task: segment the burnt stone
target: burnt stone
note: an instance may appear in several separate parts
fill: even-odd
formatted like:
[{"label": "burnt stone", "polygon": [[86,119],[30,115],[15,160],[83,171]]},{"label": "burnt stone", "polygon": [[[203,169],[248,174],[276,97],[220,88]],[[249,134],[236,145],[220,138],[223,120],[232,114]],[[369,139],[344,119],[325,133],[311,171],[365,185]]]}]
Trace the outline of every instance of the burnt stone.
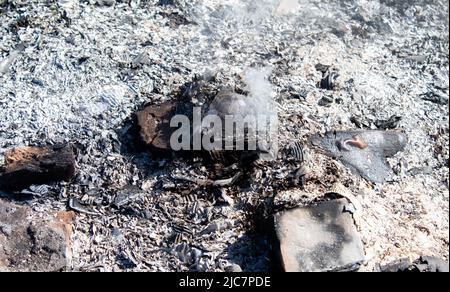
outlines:
[{"label": "burnt stone", "polygon": [[345,199],[336,200],[323,202],[315,206],[304,207],[288,210],[275,215],[275,230],[277,237],[278,253],[279,261],[283,270],[287,272],[319,272],[342,271],[353,271],[359,269],[365,258],[363,245],[360,236],[357,232],[353,217],[349,212],[345,212],[347,206],[351,204]]},{"label": "burnt stone", "polygon": [[70,263],[72,255],[72,250],[70,238],[72,234],[73,228],[71,224],[75,216],[73,212],[63,212],[57,213],[45,219],[34,220],[30,218],[39,217],[28,207],[15,205],[0,200],[0,272],[21,272],[40,271],[44,272],[53,271],[59,271],[67,268]]},{"label": "burnt stone", "polygon": [[5,158],[5,165],[0,168],[0,189],[11,191],[16,191],[24,189],[34,184],[46,184],[59,181],[70,181],[73,177],[75,173],[75,159],[73,149],[69,144],[64,146],[44,147],[22,147],[16,148],[6,153]]}]

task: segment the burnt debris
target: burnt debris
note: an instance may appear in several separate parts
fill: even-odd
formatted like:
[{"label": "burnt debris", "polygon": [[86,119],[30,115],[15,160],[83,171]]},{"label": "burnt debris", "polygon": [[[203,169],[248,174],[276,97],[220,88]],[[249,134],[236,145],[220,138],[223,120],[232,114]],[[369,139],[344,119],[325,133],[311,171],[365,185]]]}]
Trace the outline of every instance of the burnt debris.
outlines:
[{"label": "burnt debris", "polygon": [[375,126],[379,129],[385,130],[394,129],[398,128],[399,125],[402,120],[402,117],[397,115],[394,115],[389,118],[390,119],[384,120],[379,120],[375,121]]},{"label": "burnt debris", "polygon": [[386,160],[387,157],[391,157],[405,149],[407,142],[407,137],[404,133],[397,131],[347,131],[345,132],[328,132],[323,137],[319,135],[313,135],[310,140],[313,145],[323,150],[329,155],[339,160],[350,169],[372,182],[379,183],[393,180],[393,172]]},{"label": "burnt debris", "polygon": [[423,256],[413,262],[408,258],[400,259],[385,265],[380,265],[379,272],[394,273],[417,272],[434,273],[438,272],[449,273],[449,263],[443,259],[435,257],[429,256]]},{"label": "burnt debris", "polygon": [[332,90],[334,89],[336,84],[335,85],[336,80],[339,76],[337,72],[332,67],[332,66],[321,64],[320,63],[315,66],[316,70],[322,73],[322,78],[318,85],[319,88],[327,90]]},{"label": "burnt debris", "polygon": [[137,113],[137,118],[140,129],[140,136],[144,144],[153,150],[166,153],[171,151],[170,143],[170,139],[174,129],[170,127],[170,119],[176,114],[176,104],[173,102],[167,102],[159,105],[149,105]]},{"label": "burnt debris", "polygon": [[329,72],[325,74],[325,75],[322,79],[319,84],[319,87],[322,89],[328,90],[332,90],[335,88],[336,84],[336,79],[340,76],[335,72]]},{"label": "burnt debris", "polygon": [[345,199],[325,201],[314,206],[295,208],[275,215],[275,229],[278,241],[277,248],[277,253],[282,270],[289,272],[322,272],[353,271],[358,270],[364,261],[365,257],[363,245],[359,234],[357,231],[352,214],[345,211],[351,203]]},{"label": "burnt debris", "polygon": [[75,176],[75,159],[72,145],[65,145],[42,147],[22,147],[16,148],[6,153],[5,158],[5,163],[0,169],[0,189],[11,191],[18,191],[26,188],[34,184],[44,184],[61,181],[69,181]]},{"label": "burnt debris", "polygon": [[[225,124],[227,116],[232,116],[237,119],[243,119],[249,116],[258,117],[260,105],[242,90],[235,90],[229,86],[222,85],[213,78],[200,78],[184,85],[177,96],[171,101],[153,105],[148,105],[136,114],[141,140],[151,151],[160,154],[174,154],[171,152],[186,152],[181,154],[191,156],[199,155],[211,163],[220,163],[228,166],[238,163],[242,165],[250,165],[256,160],[264,156],[265,160],[275,160],[275,153],[273,148],[274,144],[270,144],[262,149],[257,141],[259,136],[249,136],[248,132],[257,133],[256,125],[245,124],[245,134],[241,136],[227,136]],[[218,116],[221,120],[222,140],[213,145],[219,145],[218,149],[206,150],[194,140],[198,137],[199,143],[203,140],[205,135],[212,136],[215,130],[205,125],[200,121],[200,125],[196,125],[193,116],[195,107],[199,109],[200,118],[210,115]],[[187,142],[182,144],[187,147],[181,149],[173,150],[170,145],[172,136],[179,125],[171,125],[171,119],[177,115],[183,115],[187,117],[189,122]],[[256,150],[238,150],[237,145],[244,144],[244,149],[248,149],[249,143],[256,143]],[[223,150],[230,142],[233,146],[233,150]],[[184,135],[177,138],[186,138]],[[240,94],[235,91],[244,93]]]}]

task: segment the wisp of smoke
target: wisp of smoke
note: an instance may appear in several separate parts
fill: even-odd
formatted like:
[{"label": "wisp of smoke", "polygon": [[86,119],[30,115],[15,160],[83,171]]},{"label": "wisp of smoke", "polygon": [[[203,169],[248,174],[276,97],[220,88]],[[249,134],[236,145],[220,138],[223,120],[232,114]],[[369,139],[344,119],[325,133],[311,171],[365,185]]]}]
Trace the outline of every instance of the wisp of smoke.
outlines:
[{"label": "wisp of smoke", "polygon": [[253,107],[255,114],[260,115],[273,116],[277,116],[277,108],[276,104],[274,100],[275,95],[273,87],[268,78],[272,72],[272,68],[268,67],[261,68],[251,68],[247,70],[244,76],[244,80],[246,84],[247,88],[246,89],[248,93],[248,104]]},{"label": "wisp of smoke", "polygon": [[[274,29],[274,21],[286,21],[279,17],[281,9],[287,9],[284,3],[297,0],[261,0],[257,1],[249,0],[211,0],[208,5],[202,5],[202,0],[197,0],[198,5],[194,5],[193,9],[190,13],[195,22],[199,24],[201,37],[192,40],[196,43],[195,48],[200,51],[204,64],[211,69],[218,69],[222,67],[226,64],[231,64],[234,54],[241,52],[260,52],[265,51],[267,43],[270,39]],[[224,48],[222,43],[232,43],[228,48]]]}]

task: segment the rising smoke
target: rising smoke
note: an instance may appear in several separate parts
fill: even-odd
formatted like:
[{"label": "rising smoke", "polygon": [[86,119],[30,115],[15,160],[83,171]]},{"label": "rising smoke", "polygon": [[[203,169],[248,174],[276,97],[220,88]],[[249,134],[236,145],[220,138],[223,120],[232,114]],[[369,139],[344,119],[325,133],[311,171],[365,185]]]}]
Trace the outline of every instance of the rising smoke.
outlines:
[{"label": "rising smoke", "polygon": [[[262,58],[254,64],[245,63],[245,60],[238,62],[233,58],[241,52],[252,52],[255,56],[266,50],[266,44],[273,32],[273,21],[297,5],[298,0],[263,0],[259,1],[243,0],[236,0],[214,1],[209,6],[204,4],[202,0],[197,0],[190,13],[194,21],[200,25],[201,38],[192,41],[197,42],[201,52],[202,60],[208,70],[235,73],[241,76],[246,85],[246,90],[249,94],[246,103],[253,107],[254,114],[277,115],[277,108],[274,101],[275,93],[273,87],[269,81],[269,77],[272,72],[272,67],[270,63]],[[224,42],[230,45],[224,47]]]}]

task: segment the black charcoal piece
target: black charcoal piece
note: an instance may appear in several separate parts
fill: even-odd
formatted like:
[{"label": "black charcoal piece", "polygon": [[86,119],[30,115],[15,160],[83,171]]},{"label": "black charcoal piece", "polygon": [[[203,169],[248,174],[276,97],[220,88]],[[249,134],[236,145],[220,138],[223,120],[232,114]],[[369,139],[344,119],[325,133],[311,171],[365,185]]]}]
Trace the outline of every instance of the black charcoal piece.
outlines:
[{"label": "black charcoal piece", "polygon": [[332,90],[335,88],[335,82],[338,77],[338,75],[334,72],[330,72],[321,80],[319,86],[321,89]]},{"label": "black charcoal piece", "polygon": [[11,191],[19,191],[32,185],[45,184],[61,181],[70,181],[73,177],[75,173],[75,159],[72,146],[66,144],[65,146],[49,147],[24,147],[16,148],[6,153],[4,166],[0,168],[0,189]]},{"label": "black charcoal piece", "polygon": [[383,130],[393,129],[397,128],[399,124],[402,119],[402,117],[395,115],[386,120],[378,120],[375,122],[375,126],[379,129],[385,129]]},{"label": "black charcoal piece", "polygon": [[151,149],[158,152],[164,152],[171,151],[170,143],[170,139],[174,129],[170,127],[170,120],[175,114],[176,103],[167,102],[159,105],[150,105],[137,113],[138,124],[140,129],[140,135],[143,142],[146,145]]}]

